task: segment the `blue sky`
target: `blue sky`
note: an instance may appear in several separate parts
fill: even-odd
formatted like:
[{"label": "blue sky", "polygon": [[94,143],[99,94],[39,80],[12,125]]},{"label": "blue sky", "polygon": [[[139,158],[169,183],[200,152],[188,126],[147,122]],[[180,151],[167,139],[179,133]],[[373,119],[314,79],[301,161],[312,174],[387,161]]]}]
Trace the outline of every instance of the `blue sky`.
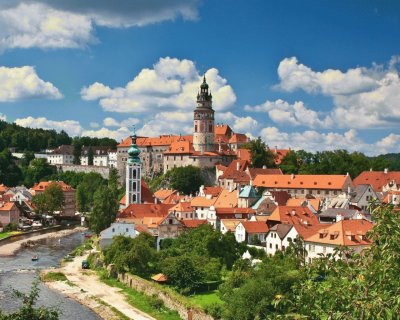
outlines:
[{"label": "blue sky", "polygon": [[24,126],[63,129],[73,135],[107,136],[120,139],[128,135],[130,126],[135,124],[140,134],[151,136],[170,133],[190,133],[195,97],[202,76],[205,72],[213,93],[218,122],[229,123],[235,131],[261,137],[271,146],[301,148],[312,151],[343,148],[373,154],[400,151],[400,107],[400,81],[398,75],[400,48],[399,35],[400,3],[396,1],[274,1],[120,0],[111,1],[72,0],[5,0],[0,3],[0,111],[4,118]]}]

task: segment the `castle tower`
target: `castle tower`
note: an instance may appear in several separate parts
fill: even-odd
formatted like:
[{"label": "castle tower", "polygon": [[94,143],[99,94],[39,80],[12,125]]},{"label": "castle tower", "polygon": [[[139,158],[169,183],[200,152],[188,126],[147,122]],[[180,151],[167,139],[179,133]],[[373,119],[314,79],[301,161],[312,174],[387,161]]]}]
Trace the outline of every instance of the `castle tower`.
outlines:
[{"label": "castle tower", "polygon": [[209,93],[209,88],[204,75],[203,82],[200,87],[200,91],[197,96],[197,106],[194,112],[194,122],[193,145],[194,149],[202,153],[208,151],[214,151],[215,147],[214,142],[214,111],[212,108],[212,97],[211,92]]},{"label": "castle tower", "polygon": [[132,142],[131,146],[128,151],[128,156],[126,167],[126,207],[133,203],[141,204],[141,161],[139,157],[140,151],[136,144],[137,137],[135,132],[135,128],[133,128],[132,137]]}]

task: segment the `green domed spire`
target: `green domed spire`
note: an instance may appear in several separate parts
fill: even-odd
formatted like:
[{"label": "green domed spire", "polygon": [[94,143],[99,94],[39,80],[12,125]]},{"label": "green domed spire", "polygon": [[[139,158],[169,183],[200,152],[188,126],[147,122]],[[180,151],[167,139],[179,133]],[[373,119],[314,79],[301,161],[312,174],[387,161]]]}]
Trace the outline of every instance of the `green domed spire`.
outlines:
[{"label": "green domed spire", "polygon": [[128,163],[140,163],[140,156],[139,158],[140,151],[136,144],[137,137],[136,134],[135,130],[135,126],[133,126],[132,135],[131,134],[132,142],[130,149],[129,147],[128,153],[129,157],[128,158]]}]

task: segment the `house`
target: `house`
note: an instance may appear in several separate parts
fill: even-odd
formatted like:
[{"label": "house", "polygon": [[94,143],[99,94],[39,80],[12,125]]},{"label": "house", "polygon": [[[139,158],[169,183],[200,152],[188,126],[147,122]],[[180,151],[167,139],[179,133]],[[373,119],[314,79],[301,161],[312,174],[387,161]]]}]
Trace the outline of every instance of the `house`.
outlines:
[{"label": "house", "polygon": [[0,200],[0,224],[2,227],[6,227],[9,223],[14,223],[18,224],[20,215],[20,212],[14,202]]},{"label": "house", "polygon": [[244,186],[250,184],[250,179],[249,175],[245,172],[249,164],[247,161],[239,160],[233,160],[229,165],[219,177],[217,177],[218,185],[223,188],[227,190],[231,190],[235,189],[240,186]]},{"label": "house", "polygon": [[358,209],[347,209],[333,208],[329,208],[318,215],[319,222],[322,223],[335,223],[341,220],[349,220],[366,219],[371,220],[371,215]]},{"label": "house", "polygon": [[116,167],[116,158],[117,152],[109,147],[105,146],[83,146],[82,149],[80,159],[81,165],[89,165],[89,155],[91,150],[93,157],[93,166],[108,167]]},{"label": "house", "polygon": [[257,192],[257,190],[253,187],[249,185],[240,189],[238,201],[238,207],[241,208],[248,208],[255,204],[258,200],[260,197]]},{"label": "house", "polygon": [[185,228],[184,224],[179,220],[177,218],[173,213],[169,213],[166,217],[162,218],[158,223],[158,237],[161,241],[161,239],[172,238],[177,238]]},{"label": "house", "polygon": [[174,206],[169,210],[169,213],[173,213],[179,220],[191,220],[195,218],[195,212],[191,205],[191,202],[180,201]]},{"label": "house", "polygon": [[354,193],[353,191],[350,196],[349,203],[354,206],[356,206],[365,211],[369,207],[370,201],[374,200],[379,201],[379,197],[378,195],[370,184],[360,184],[355,187]]},{"label": "house", "polygon": [[387,168],[383,171],[363,171],[360,175],[355,178],[353,182],[355,186],[368,184],[372,186],[373,190],[376,192],[386,192],[390,190],[399,190],[400,180],[400,171],[396,171],[390,172]]},{"label": "house", "polygon": [[25,201],[31,201],[32,199],[32,195],[29,191],[25,186],[16,186],[18,187],[11,188],[4,194],[8,195],[12,195],[11,196],[10,200],[13,202],[17,202],[21,203]]},{"label": "house", "polygon": [[216,218],[215,225],[209,221],[209,223],[214,225],[216,229],[221,229],[221,222],[222,220],[231,219],[251,219],[253,215],[254,217],[255,211],[251,208],[216,208],[215,210]]},{"label": "house", "polygon": [[270,229],[274,224],[283,223],[288,223],[292,225],[302,225],[308,227],[315,226],[319,224],[318,218],[308,207],[296,206],[278,206],[271,215],[267,218],[267,222]]},{"label": "house", "polygon": [[71,217],[75,216],[76,210],[76,205],[75,190],[70,186],[62,181],[43,181],[34,185],[30,190],[31,193],[35,195],[43,193],[51,184],[56,184],[60,186],[62,190],[63,194],[63,203],[61,212],[58,213],[61,218],[62,216]]},{"label": "house", "polygon": [[291,150],[290,148],[288,149],[278,149],[276,145],[272,152],[275,158],[275,160],[274,160],[276,165],[280,165],[281,164],[283,159]]},{"label": "house", "polygon": [[372,222],[362,219],[357,220],[341,220],[331,225],[327,225],[325,228],[321,228],[318,232],[304,239],[304,243],[307,254],[307,259],[309,262],[313,259],[318,258],[322,255],[333,254],[336,248],[347,246],[355,252],[359,253],[363,250],[371,245],[371,241],[367,236],[367,232],[371,230],[373,226]]},{"label": "house", "polygon": [[239,225],[240,222],[245,221],[245,219],[221,219],[220,222],[220,230],[222,234],[229,232],[235,233],[235,232],[237,225]]},{"label": "house", "polygon": [[286,204],[288,206],[303,206],[307,207],[314,213],[315,213],[319,212],[321,203],[321,201],[320,199],[310,198],[289,198]]},{"label": "house", "polygon": [[177,190],[167,189],[158,189],[154,194],[154,196],[157,202],[155,203],[163,203],[165,200],[166,199],[172,195],[177,193]]},{"label": "house", "polygon": [[306,195],[311,195],[317,198],[330,198],[335,197],[340,193],[345,192],[349,192],[355,188],[349,175],[298,175],[292,174],[290,175],[257,175],[254,181],[254,186],[266,188],[267,190],[286,191],[293,197],[303,197]]},{"label": "house", "polygon": [[269,197],[263,196],[252,206],[252,209],[254,209],[256,213],[256,215],[262,215],[264,216],[269,215],[275,210],[277,206],[276,202]]},{"label": "house", "polygon": [[73,150],[73,146],[69,145],[62,145],[47,155],[47,162],[53,165],[73,164],[74,158]]},{"label": "house", "polygon": [[400,191],[396,191],[392,190],[383,194],[382,203],[389,204],[391,204],[396,207],[399,206],[400,202]]},{"label": "house", "polygon": [[237,242],[245,242],[249,244],[265,244],[266,240],[266,236],[268,232],[268,227],[266,223],[261,221],[241,221],[237,226],[235,230],[235,237]]},{"label": "house", "polygon": [[162,219],[169,215],[169,210],[175,205],[171,204],[160,204],[145,203],[141,204],[131,204],[126,208],[118,213],[117,214],[117,221],[124,221],[134,223],[137,225],[141,225],[145,224],[153,228],[157,228],[157,223]]},{"label": "house", "polygon": [[186,227],[184,228],[192,229],[196,228],[204,224],[207,224],[207,220],[193,219],[195,220],[181,220],[182,224]]},{"label": "house", "polygon": [[[196,214],[196,218],[202,220],[206,219],[215,222],[216,218],[215,213],[215,208],[213,207],[216,200],[216,199],[211,196],[212,195],[208,195],[205,197],[198,196],[191,199],[190,204],[191,206],[194,210]],[[211,213],[210,211],[211,208]]]},{"label": "house", "polygon": [[283,251],[289,246],[291,242],[295,241],[298,234],[296,230],[292,224],[286,223],[280,223],[282,224],[277,224],[270,228],[265,238],[266,248],[266,253],[270,255],[274,255],[278,251]]},{"label": "house", "polygon": [[113,237],[118,236],[123,236],[133,238],[135,238],[138,234],[135,229],[135,224],[133,223],[121,222],[115,222],[111,224],[111,226],[107,228],[100,232],[100,236],[99,243],[102,250],[104,250],[108,248],[112,242]]}]

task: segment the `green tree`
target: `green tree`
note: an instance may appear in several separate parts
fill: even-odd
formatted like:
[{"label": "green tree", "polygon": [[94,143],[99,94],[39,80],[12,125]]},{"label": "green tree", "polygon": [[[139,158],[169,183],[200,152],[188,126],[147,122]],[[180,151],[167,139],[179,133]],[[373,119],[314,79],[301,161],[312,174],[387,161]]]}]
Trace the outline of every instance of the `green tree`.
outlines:
[{"label": "green tree", "polygon": [[53,182],[46,188],[44,192],[36,195],[32,198],[33,203],[35,204],[37,213],[55,214],[54,212],[62,210],[64,198],[63,193],[61,186],[57,182]]},{"label": "green tree", "polygon": [[297,174],[299,170],[300,166],[300,162],[295,151],[291,150],[284,156],[279,167],[283,172],[285,174]]},{"label": "green tree", "polygon": [[[76,192],[76,196],[78,208],[79,212],[89,212],[93,209],[94,203],[94,195],[97,190],[102,186],[106,186],[106,180],[102,178],[102,177],[99,173],[91,172],[84,175],[78,185]],[[114,197],[115,197],[115,193],[113,189],[110,189]]]},{"label": "green tree", "polygon": [[39,159],[34,159],[30,161],[29,166],[25,169],[24,180],[24,184],[29,187],[43,179],[43,178],[52,174],[55,173],[56,169],[55,167],[50,165],[47,161],[48,160],[41,158],[37,158]]},{"label": "green tree", "polygon": [[118,200],[116,196],[110,188],[106,186],[100,186],[96,191],[93,198],[93,209],[90,215],[89,220],[91,230],[98,234],[103,230],[109,227],[114,220],[115,220],[117,211],[119,206]]},{"label": "green tree", "polygon": [[8,186],[15,186],[17,185],[21,182],[22,178],[22,173],[20,169],[16,164],[14,159],[13,158],[11,153],[8,149],[4,149],[0,154],[0,182]]},{"label": "green tree", "polygon": [[258,137],[257,139],[252,140],[245,145],[245,148],[249,149],[250,151],[252,162],[252,166],[256,168],[260,168],[264,166],[264,164],[268,168],[272,168],[276,167],[275,162],[275,156],[265,143],[261,138],[262,137]]},{"label": "green tree", "polygon": [[73,141],[72,146],[73,144],[73,157],[74,155],[73,163],[77,165],[80,165],[81,163],[80,156],[81,158],[82,150],[82,144],[79,138],[74,138]]},{"label": "green tree", "polygon": [[165,174],[164,179],[169,182],[169,187],[178,191],[184,194],[194,194],[204,182],[202,178],[200,168],[196,167],[190,165],[190,166],[174,168],[170,170]]},{"label": "green tree", "polygon": [[38,289],[39,280],[35,280],[29,293],[25,294],[17,290],[14,290],[14,294],[16,298],[22,300],[22,305],[18,310],[14,312],[9,314],[4,314],[0,309],[0,320],[57,320],[59,319],[59,311],[54,308],[47,308],[42,306],[35,308],[36,301],[39,297],[39,287]]},{"label": "green tree", "polygon": [[170,257],[164,260],[162,267],[162,272],[167,276],[170,283],[175,286],[183,293],[187,294],[195,290],[205,281],[206,277],[203,269],[201,265],[199,265],[197,260],[195,256],[186,254],[175,257]]},{"label": "green tree", "polygon": [[94,155],[92,147],[90,145],[88,152],[88,165],[93,165]]}]

